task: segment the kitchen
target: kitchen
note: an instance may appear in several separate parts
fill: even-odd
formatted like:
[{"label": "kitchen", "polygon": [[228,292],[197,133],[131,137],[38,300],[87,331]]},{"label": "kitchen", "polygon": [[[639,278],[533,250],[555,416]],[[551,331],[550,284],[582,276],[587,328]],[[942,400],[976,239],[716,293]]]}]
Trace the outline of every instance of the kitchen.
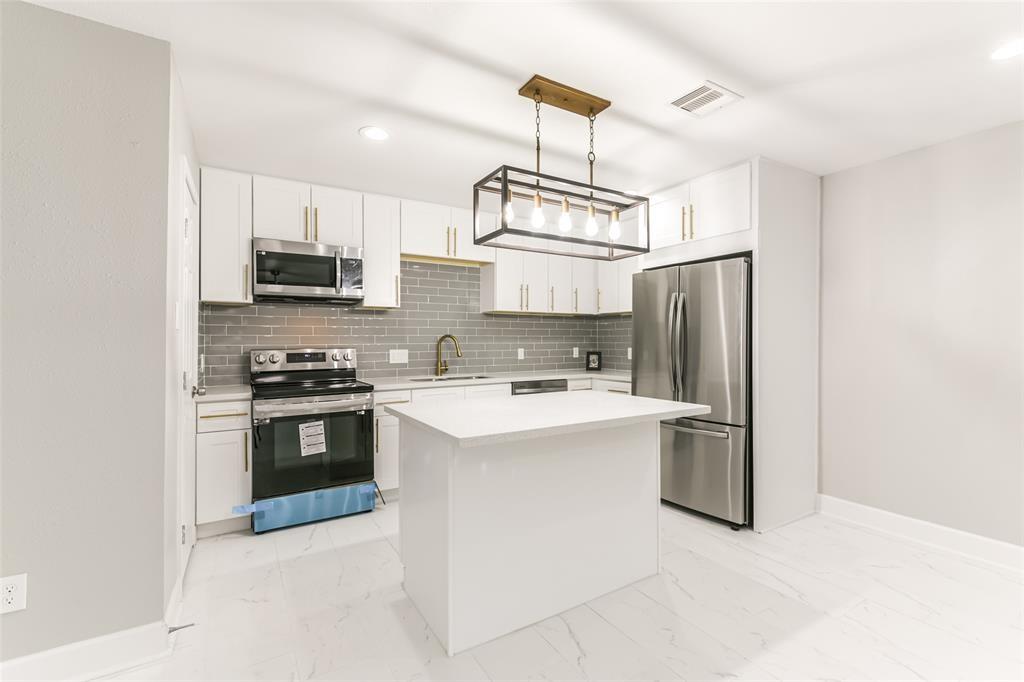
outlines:
[{"label": "kitchen", "polygon": [[[814,7],[803,5],[534,6],[560,19],[537,29],[544,37],[571,23],[608,37],[620,29],[656,78],[633,84],[609,52],[590,65],[502,37],[503,55],[487,57],[480,26],[525,20],[512,5],[403,5],[400,18],[373,4],[8,3],[2,6],[4,104],[3,568],[5,599],[0,657],[6,679],[712,679],[1019,678],[1022,586],[1020,187],[1022,163],[1020,4]],[[776,26],[780,34],[755,38],[763,60],[714,58],[701,30],[718,31],[736,46],[753,40],[728,13]],[[881,113],[851,94],[883,59],[895,69],[873,86],[878,95],[907,77],[923,84]],[[969,111],[933,111],[945,71],[962,73],[987,99]],[[807,71],[808,50],[791,39],[819,32],[822,77]],[[62,395],[58,429],[32,405]],[[883,14],[893,21],[864,45],[854,27],[875,26]],[[370,54],[363,73],[322,67]],[[71,340],[81,363],[53,372]],[[907,41],[933,60],[906,57]],[[841,104],[849,121],[822,113]],[[950,371],[966,359],[978,373]],[[925,16],[935,28],[913,36]]]}]

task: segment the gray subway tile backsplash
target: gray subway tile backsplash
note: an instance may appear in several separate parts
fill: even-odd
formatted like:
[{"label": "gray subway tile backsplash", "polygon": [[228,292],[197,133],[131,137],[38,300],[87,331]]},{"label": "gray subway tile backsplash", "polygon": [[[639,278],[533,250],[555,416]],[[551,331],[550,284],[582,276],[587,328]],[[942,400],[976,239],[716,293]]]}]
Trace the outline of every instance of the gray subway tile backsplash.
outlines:
[{"label": "gray subway tile backsplash", "polygon": [[[436,338],[448,332],[458,337],[465,357],[457,358],[448,343],[443,352],[453,374],[547,370],[583,369],[586,350],[601,350],[605,369],[630,369],[625,350],[631,343],[631,316],[604,317],[553,317],[480,314],[479,309],[479,272],[478,268],[402,261],[401,309],[376,310],[338,306],[258,303],[252,306],[200,305],[199,352],[204,355],[205,368],[200,378],[204,387],[248,383],[248,354],[252,348],[324,347],[335,346],[356,348],[360,378],[427,375],[434,370]],[[408,349],[409,363],[389,364],[390,349]],[[524,348],[526,359],[517,360],[517,348]],[[572,358],[572,347],[580,348],[580,357]]]}]

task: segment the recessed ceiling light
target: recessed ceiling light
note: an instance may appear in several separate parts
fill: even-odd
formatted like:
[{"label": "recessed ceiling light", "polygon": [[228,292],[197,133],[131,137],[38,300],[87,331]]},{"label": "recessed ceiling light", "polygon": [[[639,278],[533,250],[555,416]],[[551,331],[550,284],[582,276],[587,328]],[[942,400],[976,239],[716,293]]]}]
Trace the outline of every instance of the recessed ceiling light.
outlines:
[{"label": "recessed ceiling light", "polygon": [[1010,58],[1024,54],[1024,39],[1020,39],[1010,42],[1000,47],[990,55],[992,60],[1001,60]]},{"label": "recessed ceiling light", "polygon": [[385,129],[375,126],[365,126],[359,129],[359,133],[365,138],[375,141],[383,141],[389,139],[389,134]]}]

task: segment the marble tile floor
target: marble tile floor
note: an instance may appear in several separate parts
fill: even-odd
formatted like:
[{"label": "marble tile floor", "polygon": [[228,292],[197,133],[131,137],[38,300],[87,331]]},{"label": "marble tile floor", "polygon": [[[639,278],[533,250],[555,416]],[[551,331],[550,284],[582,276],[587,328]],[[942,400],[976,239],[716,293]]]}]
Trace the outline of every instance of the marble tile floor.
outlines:
[{"label": "marble tile floor", "polygon": [[769,533],[738,532],[668,507],[662,507],[662,573],[449,659],[401,588],[402,568],[398,553],[398,502],[371,513],[257,536],[242,532],[199,541],[186,577],[181,623],[196,623],[175,635],[170,657],[118,675],[115,679],[236,680],[813,680],[1021,679],[1024,675],[1024,574],[919,545],[822,516],[813,516]]}]

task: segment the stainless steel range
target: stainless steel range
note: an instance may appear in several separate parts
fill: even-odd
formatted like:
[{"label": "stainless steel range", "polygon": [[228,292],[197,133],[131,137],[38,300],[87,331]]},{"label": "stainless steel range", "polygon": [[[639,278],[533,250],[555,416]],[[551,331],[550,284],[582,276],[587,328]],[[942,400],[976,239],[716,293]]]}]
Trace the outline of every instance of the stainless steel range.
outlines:
[{"label": "stainless steel range", "polygon": [[352,349],[270,349],[250,351],[250,381],[252,389],[253,441],[253,531],[258,532],[370,510],[374,507],[373,422],[373,387],[356,379],[356,351]]}]

